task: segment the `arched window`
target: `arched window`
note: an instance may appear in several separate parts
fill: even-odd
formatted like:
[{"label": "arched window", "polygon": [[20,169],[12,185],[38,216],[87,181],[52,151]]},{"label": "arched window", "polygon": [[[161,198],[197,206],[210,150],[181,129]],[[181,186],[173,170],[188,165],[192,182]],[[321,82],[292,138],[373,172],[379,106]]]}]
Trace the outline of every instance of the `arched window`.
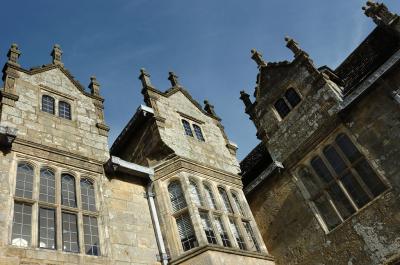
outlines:
[{"label": "arched window", "polygon": [[215,199],[213,193],[211,189],[208,185],[204,184],[204,186],[205,194],[208,205],[210,208],[215,210],[216,208],[216,204]]},{"label": "arched window", "polygon": [[198,125],[194,124],[193,123],[193,128],[197,138],[200,141],[205,141],[204,136],[203,136],[201,128]]},{"label": "arched window", "polygon": [[70,104],[67,103],[63,101],[60,101],[59,104],[59,117],[64,118],[70,120],[71,120],[71,109]]},{"label": "arched window", "polygon": [[42,98],[42,111],[52,114],[56,113],[55,112],[55,101],[53,97],[47,95],[43,95]]},{"label": "arched window", "polygon": [[231,193],[231,194],[235,205],[240,214],[244,216],[245,214],[245,213],[242,206],[238,196],[239,195],[234,192]]},{"label": "arched window", "polygon": [[174,181],[169,184],[168,189],[169,194],[173,211],[175,212],[186,207],[187,206],[186,202],[182,189],[181,185],[179,181]]},{"label": "arched window", "polygon": [[223,188],[219,187],[218,190],[222,201],[223,207],[224,210],[229,213],[233,213],[232,207],[229,200],[228,196],[226,192]]},{"label": "arched window", "polygon": [[39,200],[42,201],[51,203],[55,203],[55,176],[53,171],[48,168],[42,168],[40,171],[40,189]]},{"label": "arched window", "polygon": [[284,99],[280,98],[275,102],[274,106],[277,111],[282,119],[287,116],[287,115],[290,111],[290,109],[288,105],[287,104]]},{"label": "arched window", "polygon": [[16,184],[15,195],[19,197],[28,198],[32,198],[33,184],[34,171],[32,165],[31,167],[28,163],[22,162],[18,164],[17,169]]},{"label": "arched window", "polygon": [[190,195],[192,200],[196,206],[200,206],[202,205],[202,201],[201,197],[200,192],[197,185],[194,181],[191,180],[189,183],[189,189]]},{"label": "arched window", "polygon": [[81,195],[82,209],[85,210],[92,211],[96,211],[95,196],[95,192],[94,187],[92,182],[87,179],[83,178],[85,179],[81,179],[80,183],[81,189]]},{"label": "arched window", "polygon": [[291,88],[289,88],[285,93],[285,97],[293,109],[300,101],[301,101],[301,99],[298,93],[297,93],[295,89]]},{"label": "arched window", "polygon": [[193,137],[193,133],[191,129],[190,123],[188,121],[184,120],[182,120],[182,124],[184,128],[185,133],[188,137],[189,136]]},{"label": "arched window", "polygon": [[62,174],[61,179],[61,197],[62,205],[63,205],[71,207],[76,207],[76,196],[75,185],[75,181],[74,177],[68,174]]}]

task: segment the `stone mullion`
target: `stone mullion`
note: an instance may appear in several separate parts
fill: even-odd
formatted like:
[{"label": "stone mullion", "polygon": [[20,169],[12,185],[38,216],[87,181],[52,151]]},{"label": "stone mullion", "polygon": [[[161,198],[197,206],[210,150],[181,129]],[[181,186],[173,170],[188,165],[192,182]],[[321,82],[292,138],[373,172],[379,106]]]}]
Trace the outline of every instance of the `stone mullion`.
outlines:
[{"label": "stone mullion", "polygon": [[77,229],[78,233],[79,251],[80,253],[85,254],[84,239],[83,220],[83,214],[81,210],[82,205],[81,202],[81,198],[80,179],[80,175],[75,176],[76,198],[78,212],[76,213],[77,217]]},{"label": "stone mullion", "polygon": [[218,245],[224,246],[223,245],[223,243],[219,232],[216,226],[215,227],[214,213],[210,210],[211,211],[207,211],[207,213],[209,220],[211,224],[212,229],[217,240]]},{"label": "stone mullion", "polygon": [[39,247],[38,243],[39,239],[39,232],[38,234],[39,227],[39,223],[38,219],[39,213],[39,206],[38,202],[39,198],[39,187],[40,177],[39,173],[40,171],[40,167],[36,165],[35,165],[34,169],[33,184],[33,189],[32,198],[35,202],[32,206],[31,227],[32,231],[31,232],[32,237],[31,240],[31,246],[34,247]]},{"label": "stone mullion", "polygon": [[62,223],[62,219],[61,198],[61,169],[57,168],[54,173],[55,173],[56,187],[56,195],[55,202],[57,206],[56,209],[56,249],[62,250]]}]

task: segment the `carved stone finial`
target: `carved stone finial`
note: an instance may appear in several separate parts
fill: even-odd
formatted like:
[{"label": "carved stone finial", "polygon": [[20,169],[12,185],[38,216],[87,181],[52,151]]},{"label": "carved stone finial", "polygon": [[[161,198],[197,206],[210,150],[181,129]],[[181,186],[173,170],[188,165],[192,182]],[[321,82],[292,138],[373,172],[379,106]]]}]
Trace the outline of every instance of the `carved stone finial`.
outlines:
[{"label": "carved stone finial", "polygon": [[249,94],[248,94],[243,90],[241,91],[240,92],[240,98],[243,102],[245,106],[246,110],[247,110],[252,106],[252,102],[251,102]]},{"label": "carved stone finial", "polygon": [[308,54],[300,48],[299,44],[293,39],[287,36],[285,38],[286,44],[287,42],[286,47],[287,47],[293,52],[295,57],[298,57],[300,55],[304,55],[308,56]]},{"label": "carved stone finial", "polygon": [[208,100],[204,100],[204,105],[205,103],[204,109],[206,112],[215,117],[218,117],[216,113],[215,114],[214,106],[211,104],[210,104]]},{"label": "carved stone finial", "polygon": [[252,49],[251,51],[252,55],[251,58],[256,62],[258,67],[265,66],[266,66],[266,64],[262,57],[262,54],[257,51],[256,49]]},{"label": "carved stone finial", "polygon": [[60,46],[61,45],[55,44],[51,53],[52,59],[53,57],[52,63],[56,65],[59,65],[63,67],[65,65],[62,62],[61,58],[63,53]]},{"label": "carved stone finial", "polygon": [[361,8],[366,12],[364,12],[366,16],[371,17],[376,24],[379,25],[389,25],[394,19],[398,17],[396,14],[390,12],[386,6],[382,3],[378,3],[371,1],[367,1],[366,5]]},{"label": "carved stone finial", "polygon": [[11,64],[18,66],[21,66],[18,64],[18,60],[21,54],[20,50],[18,49],[18,45],[14,43],[13,43],[10,48],[7,54],[8,59],[8,63]]},{"label": "carved stone finial", "polygon": [[173,72],[171,71],[170,70],[168,79],[171,83],[171,86],[174,87],[179,87],[180,85],[178,80],[178,76]]},{"label": "carved stone finial", "polygon": [[88,87],[90,88],[91,94],[96,96],[100,96],[100,85],[95,76],[91,76],[90,79],[91,80],[89,85]]},{"label": "carved stone finial", "polygon": [[143,68],[140,69],[140,74],[139,79],[141,80],[143,88],[152,87],[150,78],[150,74],[146,72],[147,71]]}]

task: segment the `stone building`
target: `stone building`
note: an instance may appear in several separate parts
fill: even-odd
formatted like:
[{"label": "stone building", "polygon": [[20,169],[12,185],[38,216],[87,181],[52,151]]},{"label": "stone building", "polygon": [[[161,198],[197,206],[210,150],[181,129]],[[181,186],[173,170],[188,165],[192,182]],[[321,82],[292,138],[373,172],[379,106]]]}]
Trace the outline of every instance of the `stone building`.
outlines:
[{"label": "stone building", "polygon": [[274,63],[264,61],[260,53],[253,49],[252,56],[259,68],[254,96],[256,101],[251,102],[250,96],[242,90],[241,98],[244,102],[246,112],[257,128],[257,137],[262,141],[241,163],[244,191],[267,248],[279,265],[342,264],[355,265],[400,264],[400,95],[400,19],[383,4],[368,2],[363,11],[378,25],[355,50],[334,70],[326,66],[317,68],[307,53],[291,38],[286,38],[286,45],[294,54],[294,60]]}]

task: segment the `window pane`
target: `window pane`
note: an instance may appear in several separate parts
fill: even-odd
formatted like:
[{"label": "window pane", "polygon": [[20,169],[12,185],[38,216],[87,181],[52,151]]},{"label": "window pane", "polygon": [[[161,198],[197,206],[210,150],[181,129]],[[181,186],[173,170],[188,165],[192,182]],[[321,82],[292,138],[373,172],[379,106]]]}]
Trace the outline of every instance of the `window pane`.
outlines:
[{"label": "window pane", "polygon": [[62,215],[62,229],[63,247],[63,251],[70,252],[79,252],[78,236],[77,225],[77,216],[74,214],[67,213],[63,212]]},{"label": "window pane", "polygon": [[349,160],[349,161],[354,162],[357,158],[361,157],[361,154],[360,153],[348,137],[344,134],[340,134],[336,139],[336,142],[341,149],[344,154],[346,155]]},{"label": "window pane", "polygon": [[243,221],[243,225],[246,231],[249,242],[252,244],[251,249],[253,249],[259,252],[260,252],[260,247],[256,238],[253,230],[250,224],[251,223],[247,221]]},{"label": "window pane", "polygon": [[182,122],[185,132],[186,135],[193,137],[193,133],[190,126],[189,122],[185,121],[187,120],[182,120]]},{"label": "window pane", "polygon": [[311,164],[313,168],[317,174],[325,183],[329,183],[333,178],[325,164],[320,157],[316,156],[311,162]]},{"label": "window pane", "polygon": [[75,185],[75,181],[74,177],[68,174],[62,174],[61,184],[62,192],[61,196],[62,198],[62,204],[66,206],[72,207],[76,207],[76,198]]},{"label": "window pane", "polygon": [[232,207],[229,200],[228,196],[226,192],[223,188],[218,188],[220,196],[221,196],[222,203],[224,211],[229,213],[233,213]]},{"label": "window pane", "polygon": [[204,212],[201,212],[200,215],[203,228],[207,238],[208,243],[213,244],[217,244],[217,240],[210,221],[208,217],[208,214]]},{"label": "window pane", "polygon": [[238,195],[235,193],[231,193],[232,197],[236,207],[240,214],[244,216],[245,214],[240,201]]},{"label": "window pane", "polygon": [[387,189],[385,185],[382,181],[375,173],[367,162],[364,157],[360,162],[355,165],[355,168],[360,176],[364,182],[368,187],[373,195],[377,196]]},{"label": "window pane", "polygon": [[55,203],[55,176],[53,172],[50,169],[46,168],[42,168],[40,171],[40,189],[39,200],[42,201],[46,202]]},{"label": "window pane", "polygon": [[351,196],[353,200],[359,208],[360,208],[366,204],[370,199],[367,194],[362,188],[359,183],[354,177],[350,171],[348,171],[341,179],[342,182],[348,192]]},{"label": "window pane", "polygon": [[326,147],[323,152],[330,164],[337,174],[341,174],[346,168],[347,167],[345,163],[334,148],[334,147],[330,145]]},{"label": "window pane", "polygon": [[15,195],[21,197],[28,198],[32,198],[34,172],[33,167],[26,163],[19,163],[17,167],[16,186]]},{"label": "window pane", "polygon": [[292,107],[292,108],[296,106],[301,100],[300,96],[298,94],[293,88],[290,88],[286,91],[285,96],[287,100],[290,104]]},{"label": "window pane", "polygon": [[305,186],[311,197],[315,196],[317,193],[321,191],[321,188],[319,183],[315,176],[310,171],[308,168],[301,168],[298,174],[301,180],[301,181]]},{"label": "window pane", "polygon": [[355,212],[355,210],[339,186],[335,183],[336,184],[331,185],[328,191],[329,195],[331,196],[334,203],[336,207],[344,219],[345,219]]},{"label": "window pane", "polygon": [[88,179],[81,179],[80,183],[81,185],[81,195],[82,209],[90,211],[96,211],[95,198],[94,186],[93,185]]},{"label": "window pane", "polygon": [[12,232],[12,236],[11,241],[12,245],[20,246],[25,248],[31,244],[31,222],[32,210],[32,206],[27,204],[15,202],[14,207],[14,212]]},{"label": "window pane", "polygon": [[39,211],[39,247],[44,248],[55,249],[56,247],[56,233],[55,226],[56,222],[55,215],[55,210],[53,209],[40,208]]},{"label": "window pane", "polygon": [[63,118],[68,119],[70,120],[71,118],[71,113],[70,104],[66,103],[67,102],[60,101],[59,104],[59,116]]},{"label": "window pane", "polygon": [[207,201],[208,205],[211,209],[216,209],[216,204],[214,196],[212,191],[210,187],[206,185],[204,185],[204,188]]},{"label": "window pane", "polygon": [[54,98],[50,97],[50,96],[45,95],[43,96],[42,97],[42,111],[49,113],[54,114]]},{"label": "window pane", "polygon": [[246,250],[246,248],[244,240],[240,233],[238,228],[235,222],[232,218],[229,218],[230,225],[232,233],[240,249],[245,250]]},{"label": "window pane", "polygon": [[189,216],[187,213],[185,213],[177,218],[176,221],[180,238],[181,240],[182,246],[184,251],[186,251],[190,249],[198,246],[197,240],[195,236],[194,230]]},{"label": "window pane", "polygon": [[341,223],[341,221],[339,217],[334,210],[331,205],[326,198],[325,195],[323,195],[316,199],[314,202],[318,210],[321,215],[327,226],[330,230],[332,229]]},{"label": "window pane", "polygon": [[190,181],[189,186],[189,190],[191,197],[192,200],[196,206],[201,206],[202,204],[202,202],[199,190],[197,184],[192,181]]},{"label": "window pane", "polygon": [[187,206],[181,186],[179,182],[177,181],[173,181],[175,182],[170,183],[168,187],[169,194],[172,206],[173,211],[175,212],[186,207]]},{"label": "window pane", "polygon": [[218,233],[219,233],[220,236],[223,244],[223,246],[227,247],[231,247],[231,244],[228,235],[220,217],[218,216],[214,216],[214,223]]},{"label": "window pane", "polygon": [[87,216],[83,216],[84,234],[85,253],[89,255],[93,255],[98,256],[100,255],[100,245],[98,231],[97,219],[95,217]]},{"label": "window pane", "polygon": [[286,103],[283,99],[280,99],[276,101],[274,105],[275,108],[281,117],[282,118],[284,118],[290,111],[290,109]]},{"label": "window pane", "polygon": [[201,141],[205,141],[204,137],[203,136],[201,128],[198,125],[194,124],[193,123],[193,128],[195,132],[197,139]]}]

